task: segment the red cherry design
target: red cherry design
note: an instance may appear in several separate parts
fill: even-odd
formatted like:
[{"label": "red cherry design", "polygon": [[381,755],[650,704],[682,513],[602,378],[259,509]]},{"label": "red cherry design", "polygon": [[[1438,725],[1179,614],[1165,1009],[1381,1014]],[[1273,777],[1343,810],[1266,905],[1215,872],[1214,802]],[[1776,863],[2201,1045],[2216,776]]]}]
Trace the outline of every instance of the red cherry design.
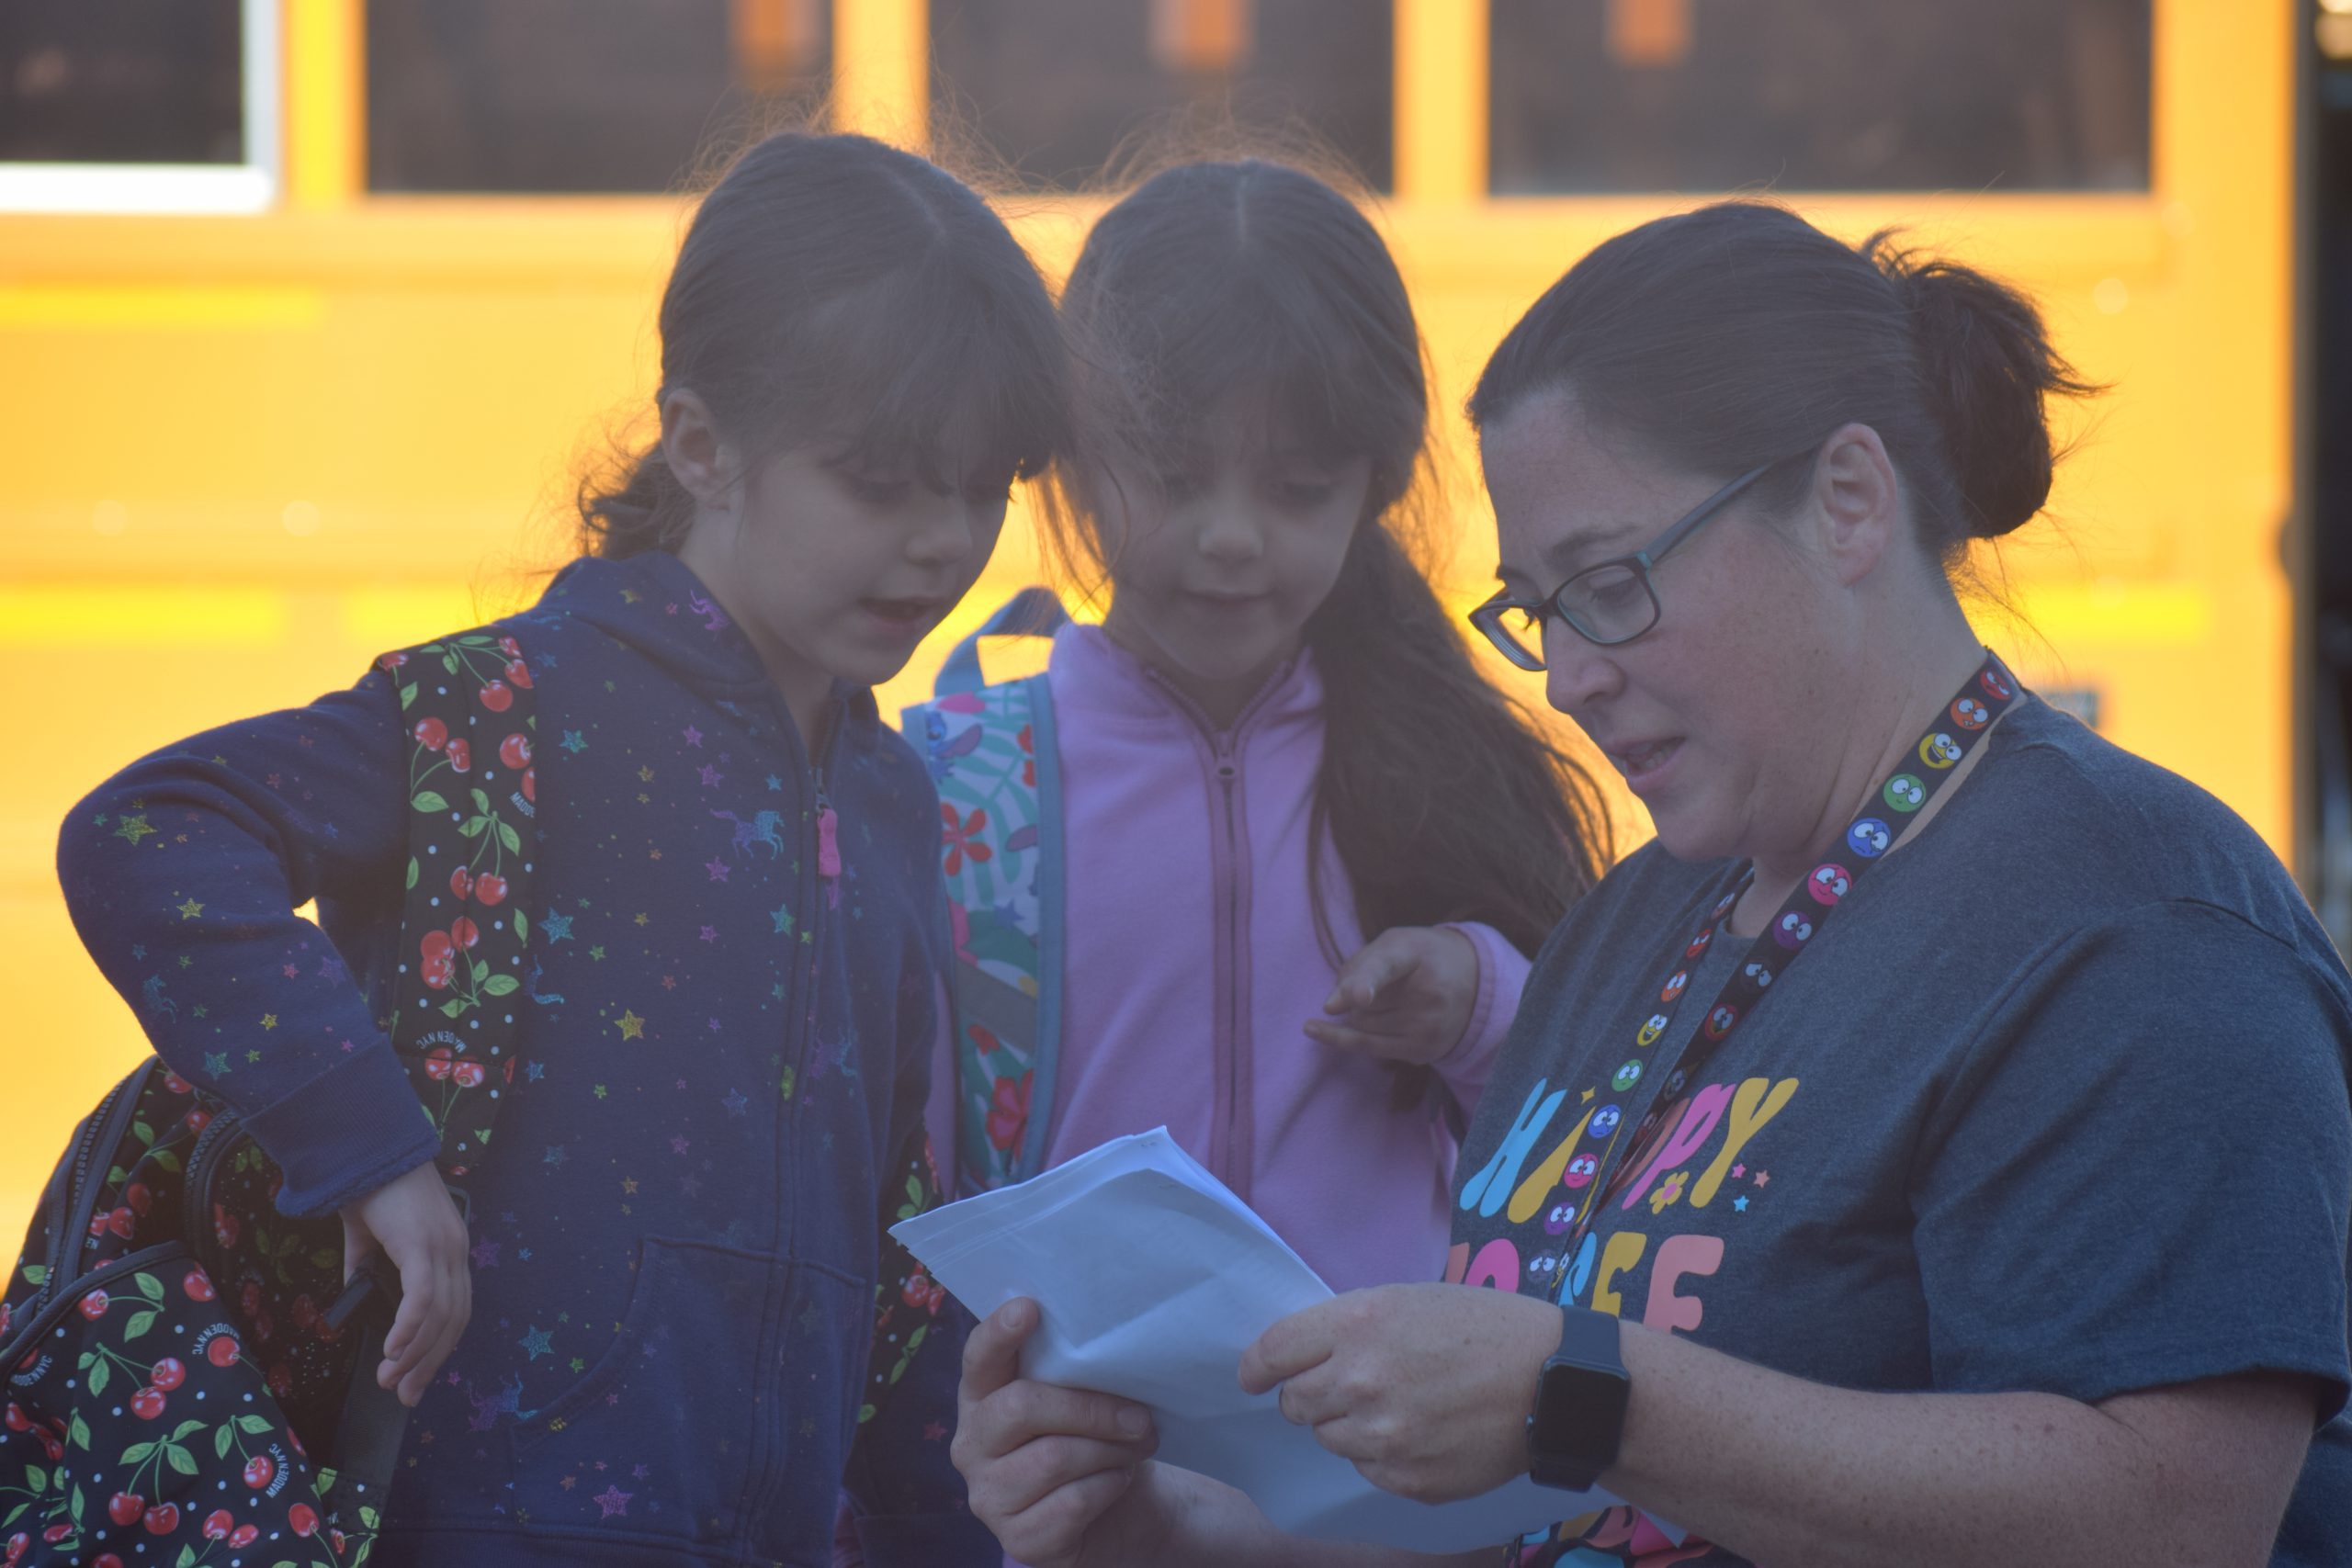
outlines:
[{"label": "red cherry design", "polygon": [[212,1112],[199,1107],[190,1111],[184,1120],[187,1126],[194,1131],[200,1132],[209,1124],[212,1118]]},{"label": "red cherry design", "polygon": [[256,1455],[250,1459],[244,1467],[243,1480],[250,1489],[258,1490],[266,1488],[276,1474],[275,1461],[268,1455]]},{"label": "red cherry design", "polygon": [[535,803],[536,799],[535,778],[535,768],[526,768],[522,774],[521,790],[526,801]]},{"label": "red cherry design", "polygon": [[0,1559],[0,1563],[5,1563],[9,1568],[19,1562],[29,1549],[30,1538],[28,1534],[20,1531],[9,1537],[6,1544],[6,1557]]},{"label": "red cherry design", "polygon": [[471,896],[473,882],[472,873],[468,867],[460,865],[452,872],[449,882],[452,893],[460,901]]},{"label": "red cherry design", "polygon": [[447,725],[438,717],[428,716],[418,721],[413,730],[413,737],[430,750],[439,752],[448,739]]},{"label": "red cherry design", "polygon": [[109,1227],[116,1235],[125,1239],[130,1238],[135,1229],[136,1214],[127,1206],[119,1206],[111,1212],[109,1218]]},{"label": "red cherry design", "polygon": [[470,1089],[482,1083],[486,1076],[484,1068],[478,1061],[463,1061],[456,1064],[452,1072],[453,1080],[460,1089]]},{"label": "red cherry design", "polygon": [[330,1528],[329,1538],[335,1554],[339,1556],[346,1550],[346,1538],[342,1530]]},{"label": "red cherry design", "polygon": [[483,687],[479,694],[479,699],[484,706],[493,712],[504,712],[511,706],[513,699],[512,693],[505,682],[493,679]]},{"label": "red cherry design", "polygon": [[532,753],[528,739],[522,731],[508,734],[501,742],[499,754],[502,761],[510,769],[520,770],[530,763]]},{"label": "red cherry design", "polygon": [[64,1455],[64,1444],[56,1435],[45,1429],[37,1428],[34,1435],[40,1439],[46,1457],[51,1463],[61,1461]]},{"label": "red cherry design", "polygon": [[101,1237],[107,1234],[109,1227],[109,1214],[103,1213],[94,1213],[88,1225],[88,1234],[94,1237]]},{"label": "red cherry design", "polygon": [[[533,684],[531,674],[525,661],[518,658],[510,660],[504,671],[507,681],[516,687],[529,689]],[[503,710],[504,704],[498,705]]]},{"label": "red cherry design", "polygon": [[318,1529],[319,1519],[315,1510],[306,1504],[297,1503],[288,1510],[288,1525],[297,1535],[306,1537],[311,1535]]},{"label": "red cherry design", "polygon": [[[241,1231],[241,1223],[236,1215],[226,1210],[224,1206],[216,1203],[213,1215],[217,1240],[224,1248],[233,1247]],[[249,1293],[254,1289],[249,1286]]]},{"label": "red cherry design", "polygon": [[53,1545],[62,1541],[76,1532],[76,1527],[69,1520],[51,1525],[43,1533],[43,1539],[48,1543]]},{"label": "red cherry design", "polygon": [[185,1365],[178,1359],[167,1357],[155,1363],[151,1372],[151,1382],[153,1386],[166,1393],[175,1390],[185,1382],[187,1374]]},{"label": "red cherry design", "polygon": [[175,1095],[186,1095],[192,1092],[192,1086],[175,1073],[167,1070],[164,1082],[168,1090]]},{"label": "red cherry design", "polygon": [[10,1401],[6,1407],[4,1419],[6,1428],[13,1431],[23,1432],[32,1429],[32,1423],[23,1411],[20,1405],[14,1401]]},{"label": "red cherry design", "polygon": [[107,1552],[100,1555],[95,1562],[94,1568],[124,1568],[123,1561],[118,1554]]},{"label": "red cherry design", "polygon": [[[449,931],[450,937],[458,948],[470,949],[477,945],[480,934],[478,925],[468,917],[461,916],[453,921]],[[476,888],[479,894],[480,888],[479,882]]]},{"label": "red cherry design", "polygon": [[243,1549],[259,1538],[259,1528],[250,1524],[238,1526],[228,1538],[230,1546],[233,1549]]},{"label": "red cherry design", "polygon": [[87,1319],[94,1321],[103,1316],[107,1309],[109,1299],[105,1290],[94,1290],[83,1298],[77,1310]]},{"label": "red cherry design", "polygon": [[151,1212],[153,1199],[151,1191],[143,1183],[133,1182],[125,1190],[124,1200],[128,1207],[139,1215],[143,1216]]},{"label": "red cherry design", "polygon": [[201,1268],[191,1268],[183,1281],[183,1290],[191,1301],[201,1302],[214,1301],[217,1293],[209,1277]]},{"label": "red cherry design", "polygon": [[520,657],[521,652],[520,644],[511,636],[501,636],[497,640],[497,647],[510,659]]},{"label": "red cherry design", "polygon": [[233,1335],[224,1334],[216,1335],[205,1347],[204,1352],[209,1362],[217,1368],[226,1369],[235,1362],[239,1355],[239,1345]]},{"label": "red cherry design", "polygon": [[486,906],[493,907],[503,901],[507,892],[507,883],[503,876],[495,873],[486,873],[480,876],[475,882],[475,897]]},{"label": "red cherry design", "polygon": [[155,1420],[164,1413],[166,1403],[164,1393],[151,1385],[141,1389],[130,1402],[130,1407],[134,1415],[144,1420]]},{"label": "red cherry design", "polygon": [[235,1527],[233,1517],[227,1509],[217,1509],[205,1518],[201,1530],[207,1540],[226,1540]]},{"label": "red cherry design", "polygon": [[449,740],[447,750],[447,756],[450,765],[455,772],[462,773],[469,771],[470,761],[470,745],[462,737]]},{"label": "red cherry design", "polygon": [[150,1509],[144,1517],[144,1526],[150,1533],[159,1536],[168,1534],[177,1527],[179,1509],[176,1504],[164,1504]]}]

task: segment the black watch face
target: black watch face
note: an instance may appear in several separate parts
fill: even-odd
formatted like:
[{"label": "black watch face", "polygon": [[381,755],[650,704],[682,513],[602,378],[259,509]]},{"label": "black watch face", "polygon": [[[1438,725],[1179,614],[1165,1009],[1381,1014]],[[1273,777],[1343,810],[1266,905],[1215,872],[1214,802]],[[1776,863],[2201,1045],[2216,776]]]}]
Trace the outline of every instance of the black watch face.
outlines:
[{"label": "black watch face", "polygon": [[1629,1395],[1629,1382],[1622,1376],[1574,1365],[1554,1364],[1544,1369],[1530,1435],[1532,1448],[1538,1453],[1583,1466],[1604,1467],[1615,1458]]}]

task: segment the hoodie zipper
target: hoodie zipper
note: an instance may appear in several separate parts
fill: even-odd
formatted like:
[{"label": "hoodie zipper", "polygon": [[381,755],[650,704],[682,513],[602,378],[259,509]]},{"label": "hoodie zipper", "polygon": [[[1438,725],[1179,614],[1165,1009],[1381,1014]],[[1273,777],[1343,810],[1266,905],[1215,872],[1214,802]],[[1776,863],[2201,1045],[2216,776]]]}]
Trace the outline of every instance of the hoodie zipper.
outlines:
[{"label": "hoodie zipper", "polygon": [[1206,1165],[1244,1202],[1250,1201],[1254,1159],[1253,1042],[1248,1009],[1251,987],[1248,931],[1251,898],[1250,861],[1240,754],[1254,721],[1285,682],[1295,659],[1274,672],[1225,729],[1217,729],[1199,705],[1155,671],[1146,671],[1193,726],[1212,780],[1213,963],[1214,981],[1213,1056],[1216,1087]]}]

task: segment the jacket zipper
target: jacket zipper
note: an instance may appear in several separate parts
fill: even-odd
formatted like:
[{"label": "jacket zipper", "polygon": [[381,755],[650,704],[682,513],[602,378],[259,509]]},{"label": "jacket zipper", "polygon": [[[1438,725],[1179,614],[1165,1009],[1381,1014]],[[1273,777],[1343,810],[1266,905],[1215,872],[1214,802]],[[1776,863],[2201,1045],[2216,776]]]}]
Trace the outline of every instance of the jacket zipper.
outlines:
[{"label": "jacket zipper", "polygon": [[[828,696],[826,733],[821,750],[811,750],[780,696],[770,690],[772,710],[798,761],[805,757],[816,809],[812,838],[804,841],[808,868],[799,886],[804,933],[790,1001],[801,1009],[797,1019],[787,1016],[786,1052],[794,1087],[789,1100],[778,1111],[779,1169],[786,1160],[806,1097],[816,1032],[816,981],[821,961],[824,926],[820,919],[820,895],[826,895],[826,908],[838,901],[841,870],[837,815],[827,792],[827,777],[848,708],[838,697]],[[736,1527],[738,1546],[750,1551],[775,1484],[773,1454],[790,1452],[790,1444],[781,1441],[782,1407],[769,1418],[775,1433],[756,1430],[751,1482]],[[797,1215],[788,1223],[780,1213],[776,1251],[789,1259],[797,1247]],[[763,1322],[757,1364],[763,1367],[775,1353],[775,1325]],[[778,1204],[793,1203],[798,1184],[786,1182]],[[788,1305],[791,1264],[786,1264],[786,1298],[773,1309],[779,1314]]]},{"label": "jacket zipper", "polygon": [[53,1242],[42,1286],[28,1307],[37,1314],[60,1288],[70,1265],[80,1258],[88,1231],[87,1209],[94,1195],[89,1181],[91,1159],[98,1144],[118,1145],[141,1095],[131,1089],[134,1080],[143,1089],[146,1072],[115,1084],[85,1122],[76,1141],[72,1180],[67,1190],[61,1231]]},{"label": "jacket zipper", "polygon": [[1217,922],[1213,942],[1215,1013],[1213,1035],[1216,1094],[1206,1165],[1243,1202],[1250,1200],[1254,1160],[1253,1043],[1247,1012],[1250,987],[1248,934],[1250,895],[1247,823],[1243,806],[1240,753],[1252,724],[1287,679],[1295,659],[1274,672],[1224,730],[1217,729],[1199,705],[1155,671],[1146,671],[1181,713],[1192,721],[1205,750],[1205,762],[1216,782],[1212,841],[1213,904]]}]

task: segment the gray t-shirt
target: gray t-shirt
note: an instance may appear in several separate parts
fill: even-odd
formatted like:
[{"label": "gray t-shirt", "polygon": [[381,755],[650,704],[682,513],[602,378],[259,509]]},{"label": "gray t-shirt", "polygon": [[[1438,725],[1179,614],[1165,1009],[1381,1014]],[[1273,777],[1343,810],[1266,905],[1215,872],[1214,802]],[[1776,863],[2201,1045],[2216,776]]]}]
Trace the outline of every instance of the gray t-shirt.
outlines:
[{"label": "gray t-shirt", "polygon": [[[1459,1160],[1450,1279],[1548,1296],[1566,1279],[1570,1298],[1810,1381],[1870,1391],[2046,1391],[2082,1400],[2263,1368],[2312,1375],[2325,1387],[2324,1416],[2273,1563],[2352,1565],[2352,1424],[2346,1419],[2347,1209],[2352,1209],[2352,982],[2293,884],[2262,841],[2219,801],[2027,696],[1985,739],[1986,754],[1931,821],[1861,880],[1690,1083],[1666,1158],[1611,1197],[1582,1250],[1567,1252],[1566,1215],[1590,1192],[1600,1129],[1640,1114],[1749,944],[1726,933],[1699,958],[1666,1031],[1636,1043],[1687,944],[1739,874],[1731,863],[1684,864],[1649,845],[1619,866],[1546,942]],[[1638,1562],[1652,1537],[1634,1520],[1604,1517],[1530,1562]],[[1693,1567],[1745,1563],[1721,1548]]]}]

